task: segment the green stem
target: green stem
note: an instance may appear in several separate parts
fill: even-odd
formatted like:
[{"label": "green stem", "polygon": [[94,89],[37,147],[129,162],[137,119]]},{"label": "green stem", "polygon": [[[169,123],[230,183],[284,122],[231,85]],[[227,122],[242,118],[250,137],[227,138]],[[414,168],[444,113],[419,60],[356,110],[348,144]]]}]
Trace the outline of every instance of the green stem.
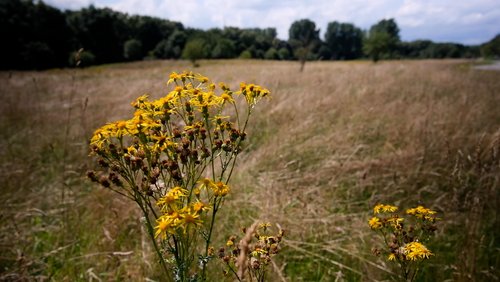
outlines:
[{"label": "green stem", "polygon": [[156,240],[154,236],[154,231],[150,220],[146,209],[142,204],[140,198],[136,198],[136,201],[140,207],[146,220],[147,225],[148,233],[149,234],[154,247],[156,253],[160,261],[160,263],[167,277],[170,277],[168,268],[165,263],[163,256],[157,244]]},{"label": "green stem", "polygon": [[[205,258],[208,257],[208,252],[214,225],[215,221],[216,214],[220,203],[221,201],[221,199],[219,199],[215,198],[214,200],[212,217],[211,219],[209,231],[206,241],[205,252]],[[202,276],[202,281],[205,281],[206,279],[206,263],[203,263]]]}]

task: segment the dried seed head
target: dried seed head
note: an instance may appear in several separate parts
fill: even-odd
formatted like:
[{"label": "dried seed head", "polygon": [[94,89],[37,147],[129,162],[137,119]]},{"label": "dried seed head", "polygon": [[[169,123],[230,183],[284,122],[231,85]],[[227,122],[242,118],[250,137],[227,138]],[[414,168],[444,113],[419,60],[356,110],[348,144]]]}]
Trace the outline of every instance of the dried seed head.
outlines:
[{"label": "dried seed head", "polygon": [[111,187],[110,186],[110,183],[107,177],[103,175],[103,177],[102,175],[99,179],[99,183],[103,186],[107,188]]},{"label": "dried seed head", "polygon": [[106,168],[109,166],[107,162],[103,159],[99,159],[98,162],[98,163],[101,167]]},{"label": "dried seed head", "polygon": [[94,182],[98,182],[97,175],[96,177],[95,171],[89,170],[86,174],[89,179]]}]

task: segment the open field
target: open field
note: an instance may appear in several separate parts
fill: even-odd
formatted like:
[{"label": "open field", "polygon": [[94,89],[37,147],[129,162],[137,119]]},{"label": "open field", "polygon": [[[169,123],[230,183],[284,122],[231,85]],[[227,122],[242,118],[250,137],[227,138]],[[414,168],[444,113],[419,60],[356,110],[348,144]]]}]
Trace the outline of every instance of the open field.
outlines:
[{"label": "open field", "polygon": [[[435,253],[419,277],[419,281],[497,281],[500,277],[500,220],[497,214],[500,206],[500,72],[475,70],[468,61],[395,61],[373,64],[369,62],[309,62],[301,74],[297,62],[283,62],[231,60],[227,61],[203,61],[195,71],[236,88],[241,81],[257,83],[270,89],[273,97],[258,107],[249,130],[248,148],[241,156],[232,182],[233,192],[226,203],[217,227],[216,246],[223,245],[228,236],[258,219],[279,223],[287,232],[283,252],[276,257],[271,281],[389,281],[395,270],[385,257],[376,257],[370,250],[380,241],[367,224],[373,206],[378,203],[394,204],[404,208],[421,204],[438,211],[440,220],[436,237],[429,246]],[[134,281],[161,280],[150,245],[140,222],[140,212],[125,199],[93,184],[83,176],[96,164],[88,157],[88,142],[93,130],[107,122],[129,117],[133,111],[129,103],[146,92],[156,99],[167,93],[166,83],[169,72],[190,69],[190,64],[182,61],[150,61],[137,63],[109,65],[77,70],[52,70],[41,72],[0,72],[0,170],[2,202],[0,206],[0,281]]]}]

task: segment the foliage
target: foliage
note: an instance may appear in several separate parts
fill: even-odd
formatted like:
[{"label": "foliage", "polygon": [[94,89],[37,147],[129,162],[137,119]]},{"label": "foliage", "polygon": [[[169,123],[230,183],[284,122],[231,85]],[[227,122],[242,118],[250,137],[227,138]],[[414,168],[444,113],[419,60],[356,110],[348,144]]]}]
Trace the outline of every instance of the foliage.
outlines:
[{"label": "foliage", "polygon": [[399,34],[399,29],[396,23],[393,19],[386,20],[384,19],[375,24],[371,27],[366,39],[365,40],[363,48],[364,52],[375,62],[383,58],[390,58],[394,57],[397,49],[397,45],[400,41]]},{"label": "foliage", "polygon": [[435,211],[420,206],[406,210],[406,217],[397,214],[398,207],[389,205],[377,204],[373,209],[374,216],[368,222],[371,229],[380,233],[383,239],[384,245],[383,249],[375,248],[372,251],[377,255],[384,253],[389,261],[394,261],[398,263],[400,270],[400,278],[403,281],[414,281],[420,268],[422,267],[421,262],[426,259],[429,259],[433,254],[423,243],[429,240],[431,235],[437,230],[435,223],[437,219],[435,215]]},{"label": "foliage", "polygon": [[276,60],[280,58],[278,52],[275,48],[272,47],[268,49],[264,55],[264,59],[269,60]]},{"label": "foliage", "polygon": [[33,1],[11,0],[13,1],[0,1],[0,38],[2,38],[2,44],[0,44],[0,68],[4,69],[8,68],[13,69],[43,69],[51,67],[60,67],[66,65],[69,52],[67,52],[69,43],[69,31],[66,21],[65,15],[59,10],[40,2],[33,3]]},{"label": "foliage", "polygon": [[129,60],[138,60],[143,58],[143,53],[142,49],[143,47],[141,41],[140,41],[136,39],[131,39],[127,41],[126,41],[124,45],[124,58],[125,58]]},{"label": "foliage", "polygon": [[235,47],[233,42],[227,39],[220,39],[216,44],[212,51],[211,56],[213,58],[233,58],[235,55]]},{"label": "foliage", "polygon": [[187,40],[187,36],[185,32],[180,30],[176,30],[166,39],[161,40],[154,48],[153,53],[156,58],[160,58],[164,59],[168,58],[172,58],[176,59],[181,57],[183,49],[185,45]]},{"label": "foliage", "polygon": [[87,67],[93,65],[95,61],[95,57],[90,51],[86,51],[82,49],[80,51],[74,52],[71,53],[68,62],[69,60],[69,65],[75,67],[75,66],[82,67]]},{"label": "foliage", "polygon": [[295,57],[300,61],[301,65],[300,71],[303,71],[305,63],[309,58],[310,54],[313,50],[318,45],[320,41],[319,36],[319,29],[316,29],[315,23],[307,19],[304,19],[293,22],[289,30],[289,43],[293,48]]},{"label": "foliage", "polygon": [[326,58],[328,59],[341,60],[345,60],[356,59],[362,56],[362,45],[363,35],[362,30],[349,23],[340,23],[335,21],[329,23],[325,35],[325,43],[328,47],[332,53],[331,57]]},{"label": "foliage", "polygon": [[193,66],[197,66],[197,65],[196,61],[200,59],[205,57],[205,53],[204,48],[205,44],[204,40],[200,39],[195,39],[188,42],[187,43],[182,53],[182,56],[184,59],[188,59],[192,62]]},{"label": "foliage", "polygon": [[[68,66],[68,58],[70,54],[82,48],[95,55],[94,64],[112,63],[151,57],[162,59],[179,59],[187,42],[196,38],[204,40],[203,58],[233,58],[240,57],[244,51],[245,58],[268,59],[277,59],[272,48],[276,49],[280,60],[299,59],[302,68],[306,60],[318,59],[327,60],[348,60],[360,58],[363,51],[377,51],[377,55],[367,54],[373,58],[422,58],[475,57],[479,56],[479,47],[448,43],[431,43],[425,51],[421,45],[410,42],[400,42],[398,26],[393,19],[383,20],[373,25],[369,32],[371,39],[361,42],[361,29],[349,23],[332,22],[328,24],[324,43],[319,37],[319,30],[315,30],[315,23],[308,19],[304,19],[291,23],[288,40],[278,39],[276,28],[249,28],[227,27],[204,30],[184,27],[182,23],[148,16],[129,15],[106,8],[98,8],[92,5],[79,10],[62,12],[40,1],[28,0],[0,1],[0,35],[4,42],[0,47],[0,69],[42,69]],[[130,57],[125,56],[125,44],[130,40],[138,40],[142,46],[140,53]],[[483,56],[494,56],[497,46],[493,43],[481,45]],[[388,33],[384,47],[379,49],[383,40],[376,33]],[[245,51],[250,52],[250,57]]]},{"label": "foliage", "polygon": [[480,51],[481,49],[481,55],[486,58],[493,57],[497,58],[500,57],[500,34],[498,34],[492,39],[488,42],[482,45]]},{"label": "foliage", "polygon": [[[168,83],[177,85],[165,97],[150,102],[145,94],[132,103],[136,110],[132,119],[109,123],[95,131],[90,143],[93,154],[97,156],[102,169],[100,173],[89,171],[88,176],[91,180],[135,202],[142,211],[147,229],[165,275],[176,281],[206,281],[206,268],[214,253],[211,243],[217,214],[224,204],[226,196],[232,191],[229,184],[238,155],[242,151],[243,141],[247,138],[246,130],[252,111],[259,101],[270,94],[268,90],[257,85],[241,83],[239,91],[233,92],[223,83],[219,84],[220,95],[215,95],[216,87],[207,77],[190,72],[172,73]],[[240,107],[235,100],[238,96],[246,102],[246,106]],[[234,116],[227,116],[229,109],[234,110]],[[265,236],[264,241],[270,244],[270,238]]]}]

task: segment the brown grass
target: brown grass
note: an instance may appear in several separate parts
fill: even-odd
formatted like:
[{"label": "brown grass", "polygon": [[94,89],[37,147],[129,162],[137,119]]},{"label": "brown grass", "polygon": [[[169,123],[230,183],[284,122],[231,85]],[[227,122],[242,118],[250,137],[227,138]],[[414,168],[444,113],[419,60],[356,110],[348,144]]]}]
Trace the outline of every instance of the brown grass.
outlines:
[{"label": "brown grass", "polygon": [[[241,81],[254,82],[271,89],[274,97],[256,111],[255,119],[250,129],[247,151],[239,162],[233,184],[235,193],[228,199],[216,239],[222,244],[227,236],[258,219],[278,222],[288,231],[285,250],[275,263],[289,281],[383,280],[394,271],[386,261],[369,254],[375,240],[366,223],[371,206],[379,202],[408,206],[422,204],[438,210],[443,218],[434,249],[438,255],[423,274],[425,280],[479,280],[498,278],[499,223],[496,214],[500,202],[498,194],[500,117],[500,72],[475,71],[465,61],[396,61],[374,64],[366,62],[322,62],[308,63],[303,73],[298,72],[299,64],[291,62],[245,61],[205,61],[195,71],[236,88]],[[0,238],[0,280],[51,279],[72,281],[76,279],[131,280],[158,279],[148,245],[142,233],[138,211],[123,199],[88,183],[82,176],[92,164],[87,156],[87,139],[94,129],[106,122],[127,117],[133,112],[129,103],[144,92],[158,98],[167,92],[165,85],[169,72],[189,69],[189,63],[180,61],[153,61],[95,67],[81,70],[53,70],[41,72],[0,73],[0,108],[2,196]],[[469,226],[467,236],[459,232]]]}]

